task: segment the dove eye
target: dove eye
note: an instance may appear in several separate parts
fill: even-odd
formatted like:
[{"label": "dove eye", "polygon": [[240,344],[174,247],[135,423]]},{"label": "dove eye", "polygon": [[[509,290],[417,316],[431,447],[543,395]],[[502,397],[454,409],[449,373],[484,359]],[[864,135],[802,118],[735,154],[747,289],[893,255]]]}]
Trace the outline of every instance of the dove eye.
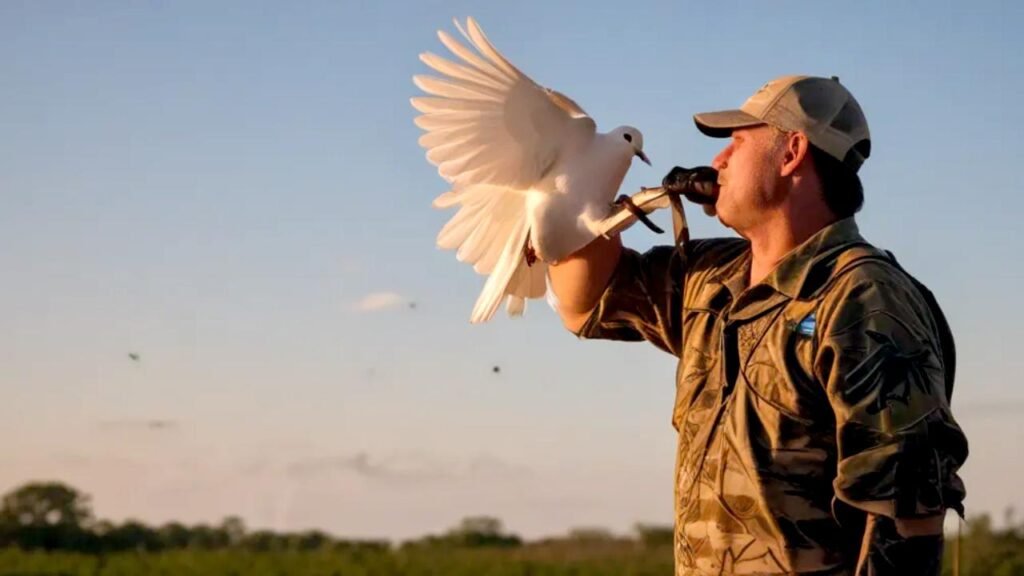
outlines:
[{"label": "dove eye", "polygon": [[623,136],[626,141],[631,143],[633,140],[633,138],[631,134],[627,133],[623,135]]}]

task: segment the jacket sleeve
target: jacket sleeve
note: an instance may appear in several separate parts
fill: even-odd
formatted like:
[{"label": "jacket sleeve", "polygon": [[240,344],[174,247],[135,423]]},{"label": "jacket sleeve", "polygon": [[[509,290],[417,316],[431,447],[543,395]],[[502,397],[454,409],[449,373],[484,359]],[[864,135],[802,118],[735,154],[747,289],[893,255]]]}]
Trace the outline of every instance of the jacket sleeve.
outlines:
[{"label": "jacket sleeve", "polygon": [[681,336],[679,325],[681,314],[684,268],[677,250],[671,246],[657,246],[642,254],[628,248],[624,248],[619,262],[605,290],[590,317],[577,334],[580,338],[631,341],[646,340],[670,354],[679,355]]},{"label": "jacket sleeve", "polygon": [[963,515],[964,486],[957,472],[967,457],[967,439],[954,419],[945,392],[941,345],[934,319],[919,293],[898,271],[880,263],[870,263],[846,275],[822,302],[819,323],[824,318],[814,366],[819,381],[823,383],[835,414],[838,467],[834,483],[835,498],[866,512],[892,519],[942,515],[948,507]]},{"label": "jacket sleeve", "polygon": [[897,530],[894,519],[885,516],[869,514],[854,576],[941,576],[944,544],[943,534],[903,537]]}]

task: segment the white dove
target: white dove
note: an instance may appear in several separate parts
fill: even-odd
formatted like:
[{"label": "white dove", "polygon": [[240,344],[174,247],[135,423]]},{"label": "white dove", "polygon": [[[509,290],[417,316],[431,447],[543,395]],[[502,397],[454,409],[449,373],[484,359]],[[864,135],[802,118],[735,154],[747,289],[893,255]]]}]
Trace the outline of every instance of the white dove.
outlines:
[{"label": "white dove", "polygon": [[547,292],[547,263],[556,262],[578,250],[600,235],[598,224],[611,213],[613,201],[634,156],[650,164],[643,150],[643,134],[627,125],[606,133],[597,133],[594,121],[571,98],[538,85],[497,52],[474,19],[468,18],[464,29],[456,19],[455,26],[479,55],[443,31],[437,32],[442,43],[463,62],[457,63],[426,52],[419,59],[445,77],[414,76],[414,84],[432,96],[411,98],[412,107],[423,113],[414,122],[427,132],[418,141],[427,151],[426,157],[453,187],[432,202],[436,208],[460,207],[439,233],[436,244],[443,249],[457,249],[457,260],[473,264],[476,272],[489,276],[471,314],[471,323],[487,322],[506,298],[509,316],[522,315],[528,298],[543,298]]}]

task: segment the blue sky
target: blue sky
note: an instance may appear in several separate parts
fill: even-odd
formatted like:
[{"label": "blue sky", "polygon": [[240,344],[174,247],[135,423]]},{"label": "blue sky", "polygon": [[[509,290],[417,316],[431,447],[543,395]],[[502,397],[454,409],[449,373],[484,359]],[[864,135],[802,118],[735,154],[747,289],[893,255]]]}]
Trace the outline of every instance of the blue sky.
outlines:
[{"label": "blue sky", "polygon": [[[0,297],[4,303],[0,341],[0,491],[37,478],[61,478],[92,494],[98,515],[114,519],[213,521],[237,512],[253,527],[324,529],[343,536],[403,538],[443,530],[469,514],[496,514],[510,530],[531,537],[592,525],[624,532],[636,521],[670,523],[675,436],[670,425],[675,360],[647,345],[576,341],[542,302],[532,302],[524,319],[471,327],[467,319],[483,279],[433,243],[449,214],[429,206],[445,185],[416,143],[411,75],[427,72],[416,56],[422,51],[445,52],[434,34],[455,16],[475,16],[501,51],[534,79],[576,98],[605,131],[625,123],[641,128],[654,168],[635,163],[622,190],[656,184],[673,165],[707,164],[723,143],[700,136],[689,117],[696,112],[736,106],[768,79],[783,74],[837,75],[856,94],[872,125],[873,155],[862,171],[868,201],[858,220],[867,239],[889,249],[937,294],[957,334],[960,362],[954,410],[969,436],[972,453],[965,470],[969,513],[1024,506],[1015,479],[1024,475],[1022,459],[1022,307],[1020,143],[1024,7],[1010,2],[794,2],[636,3],[306,2],[44,3],[0,2]],[[694,236],[730,235],[729,230],[691,210]],[[642,249],[664,240],[639,227],[625,234],[627,244]],[[383,308],[363,311],[369,296]]]}]

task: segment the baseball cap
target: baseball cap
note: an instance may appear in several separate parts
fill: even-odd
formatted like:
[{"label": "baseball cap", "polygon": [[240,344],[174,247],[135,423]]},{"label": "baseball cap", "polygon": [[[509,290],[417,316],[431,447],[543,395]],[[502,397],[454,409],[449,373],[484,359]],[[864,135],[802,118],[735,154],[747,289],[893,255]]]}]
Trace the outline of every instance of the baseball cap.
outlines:
[{"label": "baseball cap", "polygon": [[794,75],[774,79],[765,84],[737,109],[694,114],[694,121],[701,132],[712,137],[728,137],[734,129],[766,124],[788,131],[799,131],[805,133],[810,143],[841,162],[856,172],[870,153],[870,136],[867,121],[859,104],[853,96],[839,81],[838,76],[829,78]]}]

